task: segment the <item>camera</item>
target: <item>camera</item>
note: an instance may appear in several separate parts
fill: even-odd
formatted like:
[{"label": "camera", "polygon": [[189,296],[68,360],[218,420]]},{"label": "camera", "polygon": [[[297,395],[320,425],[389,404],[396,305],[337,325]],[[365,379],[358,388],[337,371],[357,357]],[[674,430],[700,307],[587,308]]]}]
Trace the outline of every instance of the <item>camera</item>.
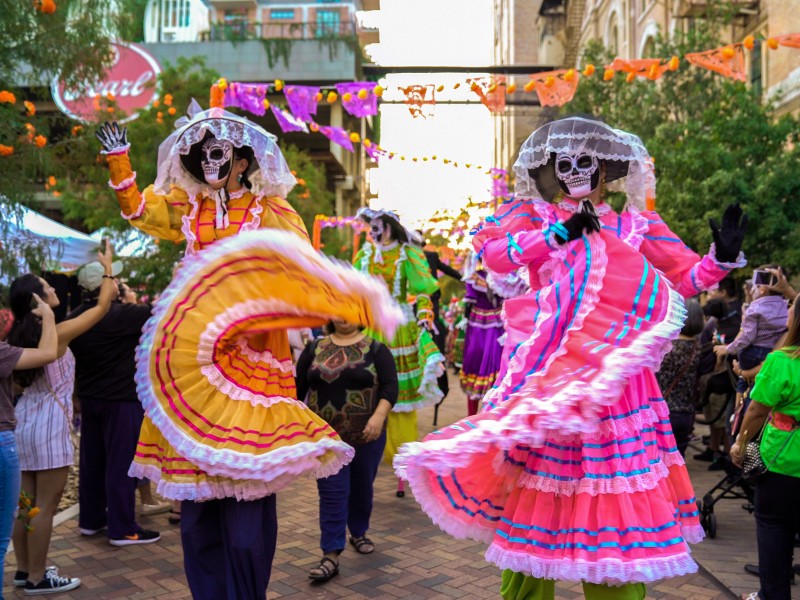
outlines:
[{"label": "camera", "polygon": [[772,286],[776,284],[777,280],[776,276],[772,273],[768,271],[764,270],[755,270],[753,273],[753,285],[759,285]]}]

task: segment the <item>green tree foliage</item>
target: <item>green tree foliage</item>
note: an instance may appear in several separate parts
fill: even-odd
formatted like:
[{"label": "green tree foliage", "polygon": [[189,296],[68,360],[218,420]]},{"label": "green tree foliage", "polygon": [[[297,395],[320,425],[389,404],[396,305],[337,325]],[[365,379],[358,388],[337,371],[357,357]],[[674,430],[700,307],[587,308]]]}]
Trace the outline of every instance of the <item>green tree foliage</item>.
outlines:
[{"label": "green tree foliage", "polygon": [[[618,73],[612,81],[602,82],[602,67],[593,77],[583,78],[574,99],[565,109],[566,113],[587,113],[600,117],[611,125],[638,134],[655,160],[657,180],[657,208],[672,229],[691,247],[702,253],[709,247],[711,236],[707,222],[710,217],[719,218],[725,207],[732,202],[740,202],[751,218],[744,249],[751,267],[770,262],[780,262],[796,274],[800,268],[800,249],[786,242],[800,236],[800,205],[793,200],[800,195],[800,171],[796,167],[800,158],[800,122],[793,116],[775,118],[771,106],[744,85],[682,61],[680,70],[667,73],[657,82],[642,79],[627,84],[624,74]],[[688,52],[705,50],[719,45],[720,18],[697,20],[694,30],[673,40],[657,39],[655,55],[660,57],[683,56]],[[598,42],[587,46],[583,62],[599,65],[609,64],[611,57]]]},{"label": "green tree foliage", "polygon": [[57,170],[56,140],[69,126],[65,117],[51,113],[43,115],[37,109],[43,100],[49,101],[49,85],[54,76],[72,87],[94,79],[100,74],[111,57],[108,29],[114,18],[109,12],[110,3],[105,0],[57,0],[53,3],[13,0],[0,0],[0,37],[2,44],[0,55],[0,91],[4,92],[0,107],[0,190],[0,273],[6,280],[17,276],[22,268],[40,269],[58,253],[58,248],[48,247],[32,236],[10,237],[10,223],[18,220],[20,205],[36,206],[36,192],[42,192],[47,178]]}]

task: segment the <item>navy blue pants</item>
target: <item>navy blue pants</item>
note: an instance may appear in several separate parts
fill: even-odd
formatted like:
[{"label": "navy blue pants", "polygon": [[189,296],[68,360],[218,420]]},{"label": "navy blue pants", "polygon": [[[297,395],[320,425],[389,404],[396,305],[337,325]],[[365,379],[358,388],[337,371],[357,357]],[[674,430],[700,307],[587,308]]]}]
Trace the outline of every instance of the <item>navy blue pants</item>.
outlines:
[{"label": "navy blue pants", "polygon": [[[750,345],[739,352],[738,357],[739,365],[742,370],[749,370],[764,362],[767,356],[774,348],[769,347],[754,346]],[[748,388],[748,383],[743,378],[739,378],[737,382],[736,392],[744,393]]]},{"label": "navy blue pants", "polygon": [[128,476],[128,470],[133,460],[144,413],[142,406],[137,402],[100,401],[81,399],[81,431],[79,481],[79,527],[94,530],[108,526],[108,538],[120,538],[137,533],[141,529],[135,521],[135,491],[139,480]]},{"label": "navy blue pants", "polygon": [[346,541],[346,531],[348,527],[352,536],[357,537],[365,535],[368,529],[373,505],[373,483],[382,458],[386,441],[386,430],[375,441],[354,446],[355,454],[353,461],[334,475],[317,481],[319,496],[319,512],[321,536],[321,548],[324,554],[344,551]]},{"label": "navy blue pants", "polygon": [[278,526],[276,507],[276,495],[252,501],[238,501],[234,498],[201,502],[183,501],[181,505],[181,532],[186,576],[194,600],[265,600],[275,551]]}]

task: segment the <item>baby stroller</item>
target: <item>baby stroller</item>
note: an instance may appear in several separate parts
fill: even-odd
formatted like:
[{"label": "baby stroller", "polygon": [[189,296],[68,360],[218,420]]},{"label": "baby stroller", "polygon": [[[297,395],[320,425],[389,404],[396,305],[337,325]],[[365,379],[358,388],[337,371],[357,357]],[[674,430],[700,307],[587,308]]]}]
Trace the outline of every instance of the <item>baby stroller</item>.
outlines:
[{"label": "baby stroller", "polygon": [[[697,502],[701,525],[711,540],[716,537],[717,529],[717,519],[714,513],[714,506],[720,499],[737,499],[747,501],[741,506],[751,514],[753,511],[754,487],[742,476],[742,470],[731,462],[730,457],[726,456],[722,459],[725,476]],[[737,436],[749,402],[749,390],[735,412],[732,428],[732,438]],[[700,423],[712,423],[725,413],[728,404],[735,396],[730,396],[718,415],[709,420],[696,419]],[[729,364],[726,369],[731,379],[735,384],[735,377]]]}]

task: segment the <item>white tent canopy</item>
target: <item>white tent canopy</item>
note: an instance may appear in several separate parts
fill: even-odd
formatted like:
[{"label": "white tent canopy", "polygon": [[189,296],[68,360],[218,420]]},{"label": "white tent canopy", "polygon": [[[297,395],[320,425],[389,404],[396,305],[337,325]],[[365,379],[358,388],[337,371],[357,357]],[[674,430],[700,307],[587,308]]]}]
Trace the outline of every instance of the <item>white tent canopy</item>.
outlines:
[{"label": "white tent canopy", "polygon": [[13,248],[15,244],[24,244],[34,242],[45,244],[49,253],[48,268],[57,271],[73,271],[82,265],[95,260],[101,241],[104,237],[111,237],[115,243],[117,256],[126,257],[144,255],[151,247],[152,241],[134,229],[122,235],[116,234],[108,235],[103,230],[87,235],[55,221],[29,208],[21,206],[14,209],[5,208],[0,203],[0,209],[3,213],[0,231],[0,242],[8,245]]}]

